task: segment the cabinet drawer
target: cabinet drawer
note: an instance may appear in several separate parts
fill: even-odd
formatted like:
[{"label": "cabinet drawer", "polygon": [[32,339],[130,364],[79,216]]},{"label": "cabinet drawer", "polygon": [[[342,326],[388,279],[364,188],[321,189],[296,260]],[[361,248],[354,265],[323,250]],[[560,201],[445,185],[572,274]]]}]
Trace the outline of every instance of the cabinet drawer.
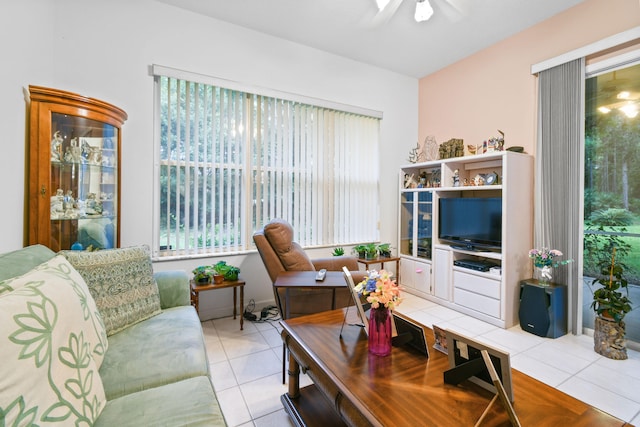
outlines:
[{"label": "cabinet drawer", "polygon": [[491,298],[500,299],[500,279],[494,280],[476,275],[454,270],[453,275],[453,279],[454,287],[466,290],[478,294],[486,296]]},{"label": "cabinet drawer", "polygon": [[497,318],[501,318],[500,307],[500,301],[495,299],[486,297],[460,288],[454,288],[454,303],[477,311]]}]

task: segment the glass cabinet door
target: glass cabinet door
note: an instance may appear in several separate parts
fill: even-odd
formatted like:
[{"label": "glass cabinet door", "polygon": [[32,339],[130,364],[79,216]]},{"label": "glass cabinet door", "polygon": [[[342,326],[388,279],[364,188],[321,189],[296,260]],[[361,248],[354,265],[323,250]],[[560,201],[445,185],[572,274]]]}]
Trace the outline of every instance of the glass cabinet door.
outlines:
[{"label": "glass cabinet door", "polygon": [[416,239],[417,251],[416,256],[427,259],[431,259],[432,235],[432,192],[420,192],[418,194],[416,218]]},{"label": "glass cabinet door", "polygon": [[401,255],[407,255],[427,259],[431,259],[432,228],[432,192],[427,191],[402,192],[401,197],[400,228],[400,246],[399,251]]},{"label": "glass cabinet door", "polygon": [[117,246],[115,238],[118,234],[117,208],[118,190],[116,177],[118,156],[117,149],[118,129],[111,125],[77,116],[54,113],[51,116],[51,129],[53,133],[51,144],[51,167],[50,186],[52,193],[50,215],[51,244],[54,248],[61,249],[113,248]]},{"label": "glass cabinet door", "polygon": [[414,192],[403,192],[401,195],[401,205],[400,220],[399,253],[402,255],[414,256],[413,251],[413,229],[414,207],[413,201],[414,199]]},{"label": "glass cabinet door", "polygon": [[120,178],[119,165],[120,161],[121,127],[128,115],[120,109],[104,102],[63,91],[29,85],[31,99],[30,114],[29,213],[29,244],[42,244],[56,251],[68,249],[84,250],[89,249],[105,249],[119,247],[120,225]]}]

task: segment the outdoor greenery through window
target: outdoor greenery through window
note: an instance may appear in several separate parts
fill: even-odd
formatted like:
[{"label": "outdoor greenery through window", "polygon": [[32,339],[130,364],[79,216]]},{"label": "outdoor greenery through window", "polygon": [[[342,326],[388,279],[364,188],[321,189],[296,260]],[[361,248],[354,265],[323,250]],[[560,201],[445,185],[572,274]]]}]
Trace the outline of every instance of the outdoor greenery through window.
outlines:
[{"label": "outdoor greenery through window", "polygon": [[202,254],[235,253],[253,249],[252,233],[273,218],[284,218],[292,224],[297,234],[294,238],[304,246],[341,245],[378,239],[378,149],[379,119],[363,115],[276,97],[267,96],[171,77],[156,75],[156,106],[160,122],[157,167],[158,178],[155,246],[158,256],[188,256]]},{"label": "outdoor greenery through window", "polygon": [[[592,293],[598,285],[592,284],[593,278],[598,276],[602,267],[610,262],[612,248],[616,246],[616,261],[624,266],[624,276],[628,281],[633,308],[639,306],[640,262],[640,114],[640,63],[601,73],[586,79],[585,138],[584,231],[583,272],[586,284]],[[637,316],[627,316],[626,321],[635,327],[627,327],[627,339],[640,343],[640,330],[637,326]],[[593,327],[593,314],[584,317],[586,327]],[[585,293],[585,298],[589,303],[592,297]]]}]

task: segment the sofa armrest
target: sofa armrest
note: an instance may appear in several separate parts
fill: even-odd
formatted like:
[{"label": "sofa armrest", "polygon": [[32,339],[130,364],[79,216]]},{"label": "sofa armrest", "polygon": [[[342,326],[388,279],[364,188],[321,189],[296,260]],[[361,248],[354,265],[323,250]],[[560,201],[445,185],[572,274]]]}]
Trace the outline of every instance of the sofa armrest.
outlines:
[{"label": "sofa armrest", "polygon": [[358,271],[359,269],[358,263],[356,258],[352,256],[331,256],[333,257],[320,258],[311,260],[316,270],[316,271],[324,268],[328,271],[342,271],[342,267],[346,266],[348,270],[353,271]]},{"label": "sofa armrest", "polygon": [[164,309],[174,307],[190,305],[190,280],[188,275],[185,271],[177,270],[170,271],[154,272],[154,277],[157,283],[160,295],[161,308]]}]

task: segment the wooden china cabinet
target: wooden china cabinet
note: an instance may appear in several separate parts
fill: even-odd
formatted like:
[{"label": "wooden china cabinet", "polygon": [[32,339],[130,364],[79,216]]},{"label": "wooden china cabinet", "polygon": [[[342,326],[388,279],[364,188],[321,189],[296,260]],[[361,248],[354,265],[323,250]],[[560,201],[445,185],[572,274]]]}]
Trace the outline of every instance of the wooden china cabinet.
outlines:
[{"label": "wooden china cabinet", "polygon": [[42,244],[56,251],[67,249],[114,248],[120,246],[120,162],[121,128],[128,115],[119,108],[102,101],[64,91],[36,86],[29,86],[30,99],[29,193],[28,244]]}]

